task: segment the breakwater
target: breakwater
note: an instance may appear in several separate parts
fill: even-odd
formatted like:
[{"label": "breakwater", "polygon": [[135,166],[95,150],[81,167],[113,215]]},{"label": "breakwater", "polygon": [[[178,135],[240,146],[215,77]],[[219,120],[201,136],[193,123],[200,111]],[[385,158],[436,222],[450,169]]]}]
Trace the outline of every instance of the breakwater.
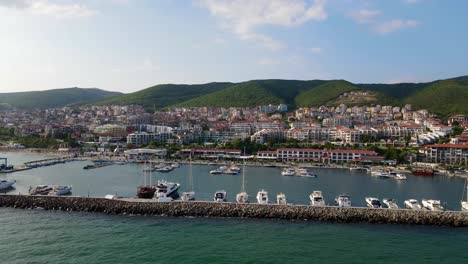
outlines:
[{"label": "breakwater", "polygon": [[345,223],[362,223],[401,224],[429,225],[459,227],[468,227],[468,213],[451,211],[440,212],[405,210],[358,208],[360,207],[342,208],[329,206],[321,207],[316,207],[301,205],[273,205],[222,203],[200,201],[184,202],[180,201],[168,202],[156,202],[140,201],[135,199],[119,200],[111,200],[103,198],[73,197],[37,196],[21,195],[0,195],[0,207],[29,208],[42,208],[46,210],[97,212],[111,214],[156,215],[166,216],[221,217],[234,217],[266,219],[305,220],[312,220]]}]

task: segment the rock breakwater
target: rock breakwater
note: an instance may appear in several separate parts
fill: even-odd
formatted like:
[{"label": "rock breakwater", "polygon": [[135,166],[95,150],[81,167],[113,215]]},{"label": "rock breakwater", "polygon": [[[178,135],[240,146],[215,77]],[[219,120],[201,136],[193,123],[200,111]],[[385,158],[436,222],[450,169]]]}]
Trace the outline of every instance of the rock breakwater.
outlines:
[{"label": "rock breakwater", "polygon": [[267,219],[304,220],[312,220],[345,223],[364,223],[399,224],[430,225],[458,227],[468,227],[468,213],[452,211],[439,212],[406,210],[402,209],[395,210],[391,209],[375,209],[355,207],[347,208],[342,208],[330,206],[320,207],[314,207],[302,205],[273,205],[222,203],[203,201],[184,202],[180,201],[168,202],[151,202],[134,199],[122,199],[112,200],[101,198],[74,197],[35,196],[23,195],[0,195],[0,207],[29,208],[42,208],[46,210],[97,212],[111,214],[153,215],[172,216],[215,217],[233,217]]}]

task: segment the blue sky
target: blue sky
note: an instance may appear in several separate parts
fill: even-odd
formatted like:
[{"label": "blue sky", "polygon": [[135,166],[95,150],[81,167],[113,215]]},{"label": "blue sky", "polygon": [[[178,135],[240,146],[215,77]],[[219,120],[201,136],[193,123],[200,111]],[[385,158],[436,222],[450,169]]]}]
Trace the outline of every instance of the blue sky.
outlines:
[{"label": "blue sky", "polygon": [[354,82],[377,82],[390,83],[408,81],[428,81],[468,74],[468,34],[464,26],[468,25],[468,1],[456,0],[200,0],[91,0],[87,1],[55,0],[0,0],[0,92],[7,92],[68,87],[93,87],[130,93],[160,83],[201,83],[215,81],[241,81],[271,78],[296,79],[344,79]]}]

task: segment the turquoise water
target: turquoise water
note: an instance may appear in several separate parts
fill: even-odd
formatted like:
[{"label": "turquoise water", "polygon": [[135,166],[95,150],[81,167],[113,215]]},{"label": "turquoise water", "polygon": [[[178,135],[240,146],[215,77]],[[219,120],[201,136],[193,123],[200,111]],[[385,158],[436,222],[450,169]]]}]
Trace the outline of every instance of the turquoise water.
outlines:
[{"label": "turquoise water", "polygon": [[[244,219],[177,218],[134,216],[113,216],[102,214],[0,208],[0,263],[225,263],[468,263],[468,228],[460,229],[395,225],[344,224]],[[458,210],[464,181],[460,179],[441,177],[418,177],[410,175],[407,181],[383,180],[361,173],[352,173],[346,170],[317,169],[318,179],[280,176],[280,168],[246,167],[247,188],[252,200],[259,189],[268,190],[272,199],[279,192],[285,192],[289,202],[308,204],[308,195],[314,190],[322,190],[329,204],[335,196],[342,193],[350,194],[355,205],[364,205],[364,196],[389,197],[397,198],[401,206],[405,198],[430,198],[441,199],[449,209]],[[89,162],[73,162],[0,176],[17,180],[16,188],[11,193],[25,193],[31,184],[72,184],[75,195],[101,196],[110,193],[134,197],[136,186],[143,182],[142,166],[136,164],[118,165],[92,170],[81,169]],[[211,200],[214,191],[225,188],[231,201],[240,188],[240,176],[211,175],[207,172],[216,167],[193,165],[192,170],[197,198]],[[153,173],[153,181],[164,178],[182,183],[181,192],[187,189],[189,166],[184,166],[166,174]],[[0,156],[7,156],[15,163],[38,159],[43,156],[6,153]]]},{"label": "turquoise water", "polygon": [[174,218],[134,216],[113,216],[100,214],[0,208],[0,245],[1,263],[414,263],[468,263],[468,229],[458,229],[431,227],[357,224],[335,224],[312,222],[296,222],[269,220],[237,219]]}]

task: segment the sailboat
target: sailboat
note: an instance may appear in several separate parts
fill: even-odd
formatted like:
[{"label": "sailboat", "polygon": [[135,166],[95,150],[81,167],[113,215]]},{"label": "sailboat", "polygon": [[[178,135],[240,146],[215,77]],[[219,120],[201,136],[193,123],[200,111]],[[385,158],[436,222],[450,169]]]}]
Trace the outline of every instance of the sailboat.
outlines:
[{"label": "sailboat", "polygon": [[[248,198],[249,200],[247,192],[245,190],[245,159],[243,160],[242,177],[242,183],[241,192],[236,195],[236,199],[237,203],[249,203]],[[245,154],[245,147],[244,149],[244,156]]]},{"label": "sailboat", "polygon": [[181,198],[184,201],[191,201],[195,200],[195,193],[193,190],[193,184],[192,171],[192,167],[191,156],[190,154],[189,163],[189,191],[187,192],[183,192]]},{"label": "sailboat", "polygon": [[462,199],[461,204],[461,210],[464,211],[468,211],[468,180],[465,181],[464,192],[466,191],[466,199],[464,202]]},{"label": "sailboat", "polygon": [[[156,190],[151,184],[151,175],[150,176],[150,183],[148,186],[147,183],[147,177],[146,170],[143,171],[144,181],[144,185],[139,186],[137,189],[137,196],[138,198],[147,199],[152,199],[154,196]],[[145,162],[145,168],[147,168],[146,161]],[[151,173],[151,171],[150,170],[150,175]]]}]

